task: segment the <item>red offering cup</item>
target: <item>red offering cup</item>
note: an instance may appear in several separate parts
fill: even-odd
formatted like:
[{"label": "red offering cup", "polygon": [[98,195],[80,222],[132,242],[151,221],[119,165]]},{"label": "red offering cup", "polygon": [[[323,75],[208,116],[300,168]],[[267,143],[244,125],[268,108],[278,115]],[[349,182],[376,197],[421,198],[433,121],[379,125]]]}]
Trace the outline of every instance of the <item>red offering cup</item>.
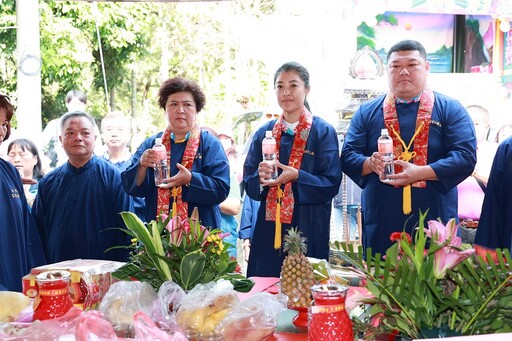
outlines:
[{"label": "red offering cup", "polygon": [[38,284],[39,290],[38,295],[34,302],[34,311],[33,320],[45,320],[59,317],[67,313],[73,305],[69,292],[70,273],[66,271],[57,270],[44,272],[36,276],[36,280]]},{"label": "red offering cup", "polygon": [[309,311],[308,340],[315,341],[353,341],[353,333],[352,324],[345,307],[345,303],[348,287],[331,283],[330,285],[316,285],[311,288],[314,301]]}]

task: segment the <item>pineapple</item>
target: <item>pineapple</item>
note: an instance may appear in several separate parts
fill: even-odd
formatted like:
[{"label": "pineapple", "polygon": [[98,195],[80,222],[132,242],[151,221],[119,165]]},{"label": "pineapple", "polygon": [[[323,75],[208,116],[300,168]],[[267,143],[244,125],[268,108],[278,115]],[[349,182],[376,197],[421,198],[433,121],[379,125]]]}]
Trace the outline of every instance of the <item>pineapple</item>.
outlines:
[{"label": "pineapple", "polygon": [[306,308],[310,306],[312,300],[311,291],[311,287],[316,284],[313,267],[305,255],[307,249],[306,238],[301,236],[301,232],[296,228],[290,228],[284,238],[284,250],[287,254],[283,262],[281,270],[281,291],[288,296],[288,306],[296,308]]}]

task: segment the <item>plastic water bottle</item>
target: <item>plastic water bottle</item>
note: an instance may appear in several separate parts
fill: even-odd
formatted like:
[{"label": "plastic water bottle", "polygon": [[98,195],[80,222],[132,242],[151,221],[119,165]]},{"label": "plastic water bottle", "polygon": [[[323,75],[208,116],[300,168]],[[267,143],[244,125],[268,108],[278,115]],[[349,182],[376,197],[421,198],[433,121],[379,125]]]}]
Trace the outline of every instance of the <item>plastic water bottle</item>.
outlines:
[{"label": "plastic water bottle", "polygon": [[155,175],[155,185],[158,186],[164,184],[164,180],[169,177],[169,169],[167,163],[167,154],[166,147],[162,143],[162,138],[155,138],[155,144],[152,149],[158,152],[158,160],[154,171]]},{"label": "plastic water bottle", "polygon": [[385,165],[384,169],[383,178],[386,179],[388,175],[394,174],[393,151],[393,143],[392,139],[389,135],[387,128],[381,129],[381,135],[378,140],[378,153],[384,157]]},{"label": "plastic water bottle", "polygon": [[276,152],[276,141],[272,135],[272,131],[266,131],[265,137],[262,142],[262,146],[263,160],[268,162],[267,163],[271,165],[273,170],[271,174],[271,179],[274,180],[278,177],[278,174],[276,162],[277,157]]}]

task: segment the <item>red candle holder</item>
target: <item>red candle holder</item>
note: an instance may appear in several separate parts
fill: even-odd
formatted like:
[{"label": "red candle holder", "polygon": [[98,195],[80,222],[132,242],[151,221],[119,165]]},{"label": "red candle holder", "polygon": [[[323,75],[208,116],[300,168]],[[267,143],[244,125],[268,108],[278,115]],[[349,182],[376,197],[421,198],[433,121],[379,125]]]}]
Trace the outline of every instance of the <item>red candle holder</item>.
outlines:
[{"label": "red candle holder", "polygon": [[348,287],[331,283],[330,285],[316,285],[311,288],[313,299],[313,303],[309,310],[308,336],[308,340],[313,341],[353,341],[353,334],[352,323],[345,308],[345,303]]},{"label": "red candle holder", "polygon": [[34,302],[34,311],[33,320],[45,320],[60,317],[69,311],[73,305],[69,292],[70,272],[57,270],[44,272],[36,276],[36,280],[38,284],[38,295]]}]

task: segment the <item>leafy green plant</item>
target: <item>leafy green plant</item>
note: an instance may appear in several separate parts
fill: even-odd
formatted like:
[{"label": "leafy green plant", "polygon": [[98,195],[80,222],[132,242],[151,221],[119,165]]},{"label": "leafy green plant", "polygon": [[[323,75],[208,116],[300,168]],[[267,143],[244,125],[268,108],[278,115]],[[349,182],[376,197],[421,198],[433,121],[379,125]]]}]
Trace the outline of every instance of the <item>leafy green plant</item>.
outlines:
[{"label": "leafy green plant", "polygon": [[453,219],[445,226],[437,221],[428,221],[428,229],[424,227],[426,214],[420,213],[419,226],[415,234],[415,242],[404,232],[395,234],[391,239],[397,242],[388,249],[384,260],[378,252],[375,256],[369,248],[365,254],[360,246],[356,251],[353,246],[336,242],[336,248],[345,250],[340,254],[341,258],[366,276],[367,288],[374,297],[364,300],[370,307],[366,318],[356,321],[356,326],[366,333],[365,340],[379,333],[396,333],[413,339],[432,337],[433,331],[438,335],[467,335],[506,332],[512,331],[512,261],[509,250],[496,250],[496,262],[489,254],[484,258],[474,254],[475,250],[466,244],[462,244],[457,234],[458,227]]},{"label": "leafy green plant", "polygon": [[229,256],[226,245],[222,240],[221,230],[215,229],[209,230],[200,224],[197,219],[192,218],[181,221],[177,218],[161,216],[145,225],[133,212],[121,212],[126,228],[121,229],[132,237],[132,244],[128,246],[119,246],[133,249],[130,254],[130,261],[113,273],[114,277],[121,280],[136,280],[148,282],[157,289],[166,281],[173,281],[179,285],[185,290],[190,290],[197,284],[204,284],[222,278],[231,281],[236,291],[247,292],[252,288],[253,282],[247,279],[239,273],[235,273],[237,266],[236,260]]}]

